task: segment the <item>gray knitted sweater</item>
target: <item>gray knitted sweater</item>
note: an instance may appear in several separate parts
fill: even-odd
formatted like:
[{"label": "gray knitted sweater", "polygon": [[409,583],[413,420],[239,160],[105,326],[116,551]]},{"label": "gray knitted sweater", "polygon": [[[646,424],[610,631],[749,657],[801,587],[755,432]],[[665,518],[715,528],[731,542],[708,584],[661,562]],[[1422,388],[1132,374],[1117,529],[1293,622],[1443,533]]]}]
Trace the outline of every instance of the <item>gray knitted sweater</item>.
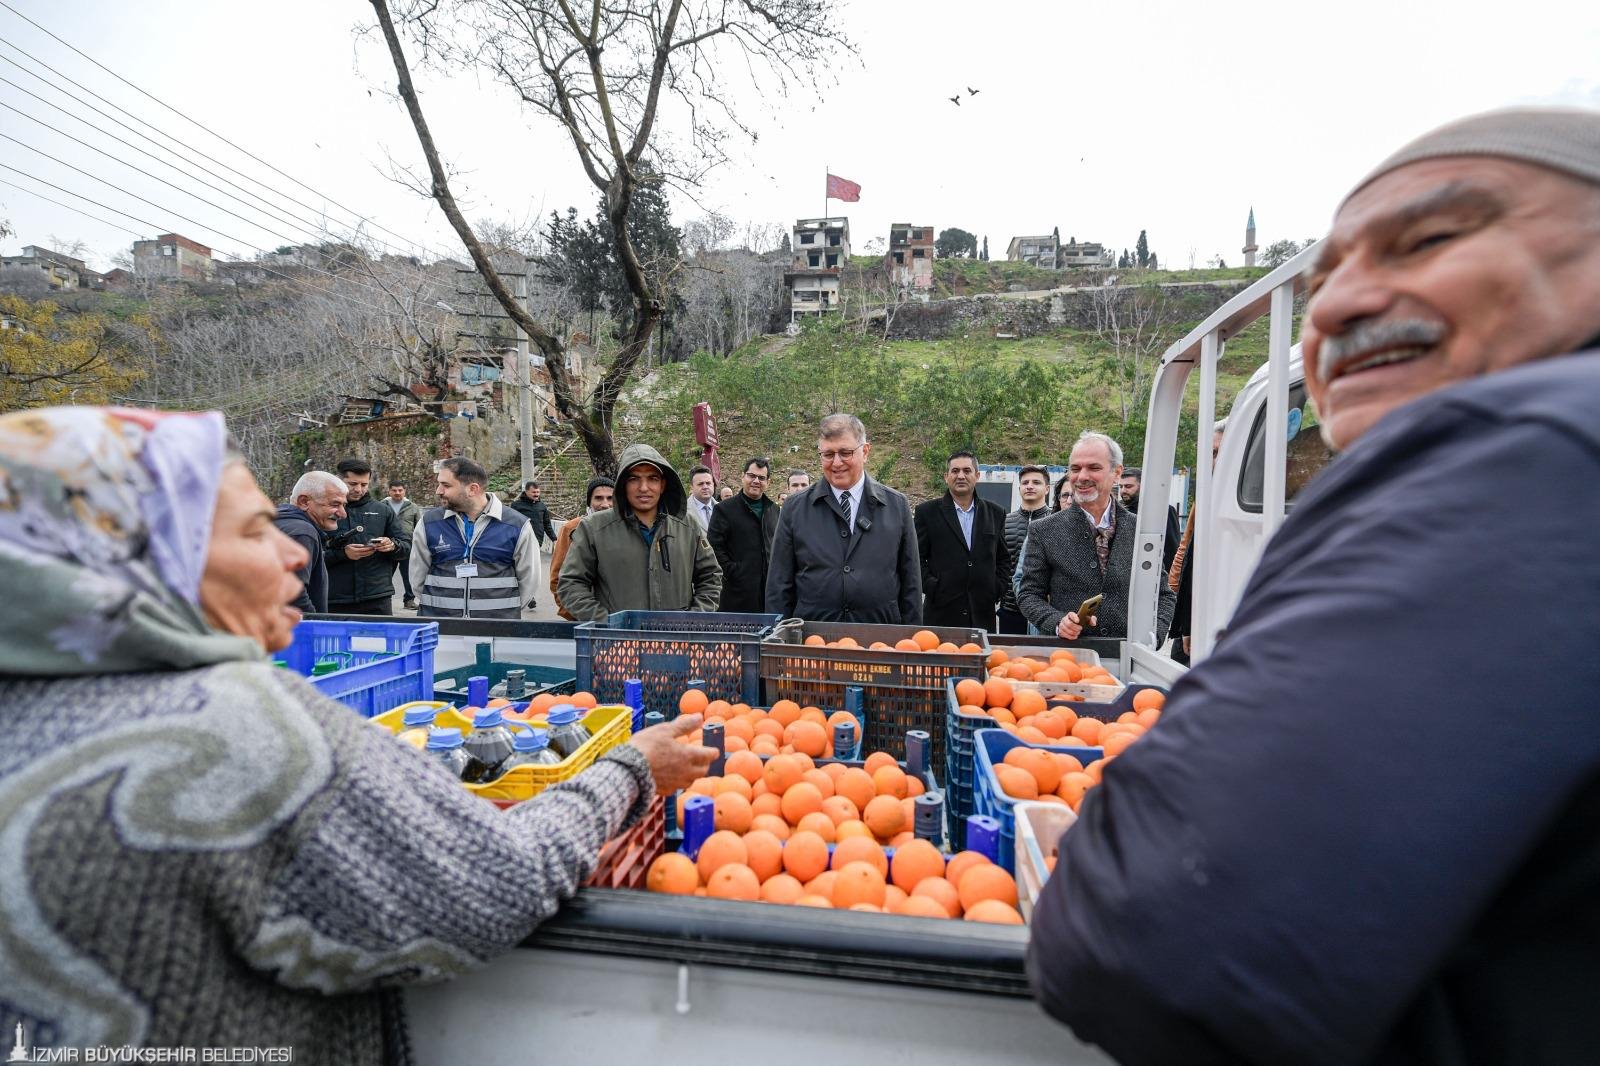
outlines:
[{"label": "gray knitted sweater", "polygon": [[654,797],[648,763],[625,745],[570,782],[505,812],[466,792],[430,759],[316,692],[306,681],[265,663],[230,663],[186,672],[88,677],[54,681],[0,680],[0,949],[0,1047],[9,1048],[18,1021],[32,1046],[294,1047],[294,1063],[364,1064],[408,1062],[398,986],[450,978],[518,944],[591,874],[601,843],[638,819]]}]

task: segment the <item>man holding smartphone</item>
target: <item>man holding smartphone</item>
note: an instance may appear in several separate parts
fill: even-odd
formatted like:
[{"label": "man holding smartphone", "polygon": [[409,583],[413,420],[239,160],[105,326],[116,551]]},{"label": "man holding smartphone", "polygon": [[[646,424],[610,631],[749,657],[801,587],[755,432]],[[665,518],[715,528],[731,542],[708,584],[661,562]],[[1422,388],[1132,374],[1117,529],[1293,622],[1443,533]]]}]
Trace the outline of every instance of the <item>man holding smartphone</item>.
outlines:
[{"label": "man holding smartphone", "polygon": [[372,497],[369,492],[373,468],[362,459],[348,458],[337,463],[336,470],[349,490],[345,516],[328,538],[331,549],[326,556],[329,578],[329,612],[339,614],[392,615],[393,573],[396,562],[403,563],[409,547],[409,537],[402,531],[399,518],[387,504]]}]

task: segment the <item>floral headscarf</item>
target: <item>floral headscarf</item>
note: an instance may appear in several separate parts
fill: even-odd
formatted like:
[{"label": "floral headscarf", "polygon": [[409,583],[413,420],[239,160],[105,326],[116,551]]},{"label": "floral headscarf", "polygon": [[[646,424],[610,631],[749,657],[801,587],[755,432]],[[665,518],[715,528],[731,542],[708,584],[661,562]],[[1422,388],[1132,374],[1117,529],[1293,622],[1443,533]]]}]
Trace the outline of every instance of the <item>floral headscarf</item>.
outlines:
[{"label": "floral headscarf", "polygon": [[221,414],[174,414],[117,408],[59,407],[0,415],[0,675],[60,676],[187,668],[224,661],[260,658],[263,650],[253,640],[217,632],[205,622],[198,600],[226,448],[226,431]]}]

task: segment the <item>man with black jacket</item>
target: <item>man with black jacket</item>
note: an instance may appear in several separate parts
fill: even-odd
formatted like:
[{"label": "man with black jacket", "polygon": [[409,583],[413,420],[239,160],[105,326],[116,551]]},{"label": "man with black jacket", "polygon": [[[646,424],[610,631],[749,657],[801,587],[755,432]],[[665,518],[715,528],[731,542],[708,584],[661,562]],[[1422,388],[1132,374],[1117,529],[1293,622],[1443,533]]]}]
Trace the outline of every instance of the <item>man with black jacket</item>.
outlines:
[{"label": "man with black jacket", "polygon": [[392,508],[368,494],[373,468],[362,459],[348,458],[338,462],[336,469],[350,491],[345,514],[328,540],[329,610],[333,613],[377,615],[392,615],[394,561],[404,563],[410,540],[401,530],[399,520]]},{"label": "man with black jacket", "polygon": [[[530,479],[525,483],[521,492],[509,506],[527,519],[540,546],[554,545],[558,535],[553,525],[548,507],[542,500],[542,489],[538,481]],[[537,607],[537,600],[535,596],[529,600],[526,607],[531,610]],[[556,569],[552,563],[552,571]]]},{"label": "man with black jacket", "polygon": [[[1120,493],[1123,506],[1134,515],[1138,515],[1142,486],[1142,470],[1138,467],[1125,467],[1120,480]],[[1181,535],[1176,506],[1169,505],[1163,547],[1163,571],[1170,571],[1178,548]]]},{"label": "man with black jacket", "polygon": [[274,523],[279,530],[294,540],[307,552],[307,565],[296,573],[302,583],[302,593],[293,605],[304,613],[326,613],[328,609],[328,575],[323,544],[326,534],[337,528],[339,520],[344,517],[348,490],[346,484],[339,477],[325,471],[310,471],[300,477],[291,492],[290,503],[278,506]]},{"label": "man with black jacket", "polygon": [[1027,621],[1018,608],[1016,596],[1016,572],[1022,548],[1033,520],[1047,516],[1051,513],[1047,500],[1050,483],[1049,471],[1039,466],[1026,466],[1018,472],[1018,483],[1021,500],[1019,508],[1006,516],[1004,531],[1004,549],[1006,556],[1006,577],[998,610],[998,632],[1025,635],[1028,631]]},{"label": "man with black jacket", "polygon": [[1009,582],[1003,536],[1006,514],[998,505],[977,496],[978,472],[974,453],[962,450],[949,456],[945,476],[947,494],[916,506],[914,520],[921,567],[921,583],[924,596],[922,618],[924,625],[995,630],[995,607]]},{"label": "man with black jacket", "polygon": [[765,495],[770,479],[771,461],[765,458],[750,458],[744,466],[741,492],[717,504],[712,511],[707,534],[709,542],[722,568],[723,578],[719,611],[752,613],[764,611],[768,568],[773,540],[779,523],[779,507]]}]

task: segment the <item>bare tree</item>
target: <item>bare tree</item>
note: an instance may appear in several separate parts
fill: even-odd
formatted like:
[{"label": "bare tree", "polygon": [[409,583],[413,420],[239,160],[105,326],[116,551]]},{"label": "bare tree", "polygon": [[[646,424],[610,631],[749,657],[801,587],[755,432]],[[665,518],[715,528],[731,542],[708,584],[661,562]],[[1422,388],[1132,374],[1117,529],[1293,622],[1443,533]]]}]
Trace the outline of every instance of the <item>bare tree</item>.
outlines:
[{"label": "bare tree", "polygon": [[1120,417],[1124,427],[1128,424],[1135,408],[1144,401],[1160,353],[1166,345],[1167,299],[1165,289],[1157,283],[1149,282],[1133,286],[1118,286],[1106,277],[1106,283],[1089,287],[1094,330],[1106,349],[1105,360],[1116,382]]},{"label": "bare tree", "polygon": [[[586,399],[579,399],[566,364],[564,340],[544,327],[518,302],[460,209],[418,98],[389,0],[371,0],[398,79],[398,93],[406,106],[430,173],[429,191],[461,239],[493,297],[539,349],[549,370],[557,413],[579,433],[593,468],[606,474],[615,471],[612,414],[664,312],[668,294],[636,250],[627,222],[638,189],[668,181],[691,186],[724,157],[723,143],[732,130],[755,136],[731,105],[741,94],[727,80],[739,71],[784,91],[796,83],[812,82],[835,47],[850,47],[836,27],[838,0],[582,0],[394,0],[401,24],[427,60],[449,69],[471,69],[489,74],[516,93],[527,107],[559,123],[569,136],[585,174],[601,193],[619,264],[636,309],[629,331]],[[689,134],[683,148],[656,133],[665,93]]]}]

